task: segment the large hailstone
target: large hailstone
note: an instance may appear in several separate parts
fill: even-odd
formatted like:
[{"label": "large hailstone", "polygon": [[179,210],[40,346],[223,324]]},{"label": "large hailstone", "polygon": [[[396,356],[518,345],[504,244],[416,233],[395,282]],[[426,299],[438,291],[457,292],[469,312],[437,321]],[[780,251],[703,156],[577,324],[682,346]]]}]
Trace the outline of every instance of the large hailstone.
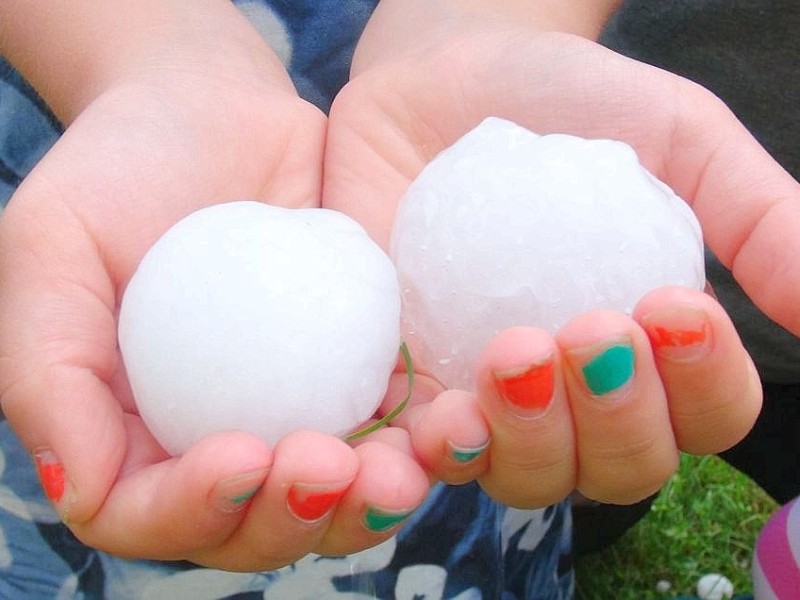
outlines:
[{"label": "large hailstone", "polygon": [[386,254],[346,215],[323,209],[284,209],[246,201],[213,206],[193,213],[170,229],[146,254],[125,291],[119,317],[119,344],[138,410],[150,430],[167,451],[177,456],[206,434],[226,430],[244,430],[255,434],[271,445],[289,431],[311,429],[341,436],[371,416],[383,397],[399,350],[399,290],[394,267]]},{"label": "large hailstone", "polygon": [[473,388],[472,373],[479,353],[493,335],[510,326],[532,325],[554,332],[576,314],[595,308],[614,308],[629,313],[646,292],[663,285],[681,285],[702,289],[705,283],[702,236],[699,224],[687,205],[641,166],[634,151],[624,143],[607,140],[589,140],[562,134],[540,136],[507,121],[491,117],[435,158],[411,185],[399,206],[391,241],[391,255],[398,271],[403,301],[402,332],[415,358],[448,387]]}]

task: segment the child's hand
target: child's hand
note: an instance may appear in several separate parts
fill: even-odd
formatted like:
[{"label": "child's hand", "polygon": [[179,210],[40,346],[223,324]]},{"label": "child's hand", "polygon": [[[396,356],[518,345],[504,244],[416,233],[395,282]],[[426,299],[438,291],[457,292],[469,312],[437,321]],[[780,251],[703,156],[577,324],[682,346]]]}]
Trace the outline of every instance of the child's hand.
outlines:
[{"label": "child's hand", "polygon": [[[636,148],[645,166],[689,202],[701,221],[709,245],[766,313],[791,330],[800,334],[800,262],[800,187],[753,139],[718,98],[686,80],[617,55],[583,38],[518,26],[504,19],[419,19],[408,44],[386,34],[384,16],[392,13],[389,2],[383,16],[377,12],[356,55],[353,79],[337,98],[331,112],[325,166],[324,203],[355,217],[386,246],[397,202],[409,183],[432,157],[491,114],[515,121],[539,133],[561,131],[583,136],[621,139]],[[580,315],[553,338],[528,330],[507,333],[489,346],[480,375],[479,400],[449,392],[429,408],[416,408],[405,417],[420,455],[436,474],[452,482],[479,475],[492,495],[516,505],[542,505],[564,496],[576,484],[587,496],[620,503],[638,500],[658,488],[676,465],[678,449],[708,454],[731,446],[749,430],[758,412],[762,396],[756,375],[733,327],[714,300],[691,292],[663,289],[643,300],[633,318],[611,313]],[[537,420],[519,418],[504,404],[488,373],[512,371],[542,361],[550,352],[555,362],[555,397],[548,413]],[[583,346],[599,352],[616,338],[631,343],[636,359],[632,384],[611,400],[593,397],[575,368],[586,356],[569,352]],[[688,362],[664,358],[656,337],[648,341],[645,330],[663,321],[667,329],[679,330],[707,322],[708,355]],[[454,464],[446,440],[463,449],[477,448],[491,438],[490,450],[469,463]],[[461,423],[474,433],[457,438],[447,423]],[[380,52],[385,39],[394,44],[391,53]]]},{"label": "child's hand", "polygon": [[[418,403],[396,423],[409,429],[418,457],[437,476],[454,484],[477,477],[486,491],[495,498],[519,507],[536,507],[554,503],[576,488],[589,498],[614,503],[632,503],[657,491],[677,467],[678,449],[697,454],[716,453],[733,445],[747,433],[760,407],[761,391],[757,374],[724,310],[710,296],[687,288],[662,288],[647,295],[638,305],[632,318],[612,311],[589,312],[576,317],[552,337],[535,328],[517,328],[504,331],[487,345],[477,368],[477,393],[447,391],[430,403]],[[488,445],[488,449],[473,459],[469,451]]]},{"label": "child's hand", "polygon": [[304,431],[287,437],[272,449],[247,434],[219,434],[203,440],[180,458],[166,457],[137,416],[116,344],[116,314],[123,290],[145,251],[167,228],[192,211],[217,202],[247,198],[294,207],[318,205],[326,118],[318,111],[298,98],[284,73],[264,81],[237,73],[229,63],[221,74],[202,61],[198,64],[150,65],[111,86],[88,104],[16,193],[0,222],[0,390],[5,415],[37,461],[44,488],[69,526],[86,544],[124,556],[164,559],[188,559],[204,565],[239,570],[264,570],[283,566],[312,551],[352,552],[385,540],[404,515],[424,499],[429,480],[413,458],[407,434],[353,449],[336,438]]}]

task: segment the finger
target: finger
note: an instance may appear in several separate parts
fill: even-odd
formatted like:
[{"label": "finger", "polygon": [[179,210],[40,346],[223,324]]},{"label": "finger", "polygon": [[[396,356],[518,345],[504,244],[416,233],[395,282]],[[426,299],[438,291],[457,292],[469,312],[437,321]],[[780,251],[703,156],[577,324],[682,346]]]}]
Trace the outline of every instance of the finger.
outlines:
[{"label": "finger", "polygon": [[72,526],[90,521],[100,508],[124,460],[128,437],[123,414],[106,387],[90,371],[64,366],[46,370],[46,375],[41,371],[33,370],[29,377],[8,388],[4,396],[4,412],[26,448],[31,452],[46,496],[53,504],[63,521]]},{"label": "finger", "polygon": [[299,431],[286,436],[274,448],[275,457],[265,484],[252,498],[244,516],[233,534],[224,543],[193,554],[190,558],[201,564],[212,564],[216,567],[239,571],[259,571],[275,569],[292,563],[315,549],[323,538],[331,522],[340,499],[346,494],[358,471],[358,460],[353,450],[338,438],[311,431]]},{"label": "finger", "polygon": [[182,559],[201,549],[216,547],[223,543],[237,527],[251,498],[264,482],[272,461],[272,452],[254,436],[241,433],[220,433],[203,439],[180,458],[173,458],[131,471],[116,482],[99,511],[90,521],[72,525],[73,530],[87,544],[117,555],[131,558]]},{"label": "finger", "polygon": [[415,371],[413,375],[413,380],[409,379],[409,375],[404,371],[391,374],[387,391],[379,409],[378,414],[382,416],[390,413],[401,403],[407,399],[406,409],[393,419],[393,425],[403,424],[404,415],[415,406],[429,403],[444,390],[443,386],[431,376],[423,372]]},{"label": "finger", "polygon": [[650,338],[659,372],[668,397],[672,424],[679,449],[698,454],[717,453],[727,449],[742,439],[754,424],[761,407],[762,389],[758,375],[733,325],[722,307],[712,298],[701,292],[685,288],[663,288],[650,293],[639,302],[633,316],[644,328]]},{"label": "finger", "polygon": [[[92,317],[82,311],[69,322],[68,328],[90,328],[90,332],[80,333],[71,342],[61,343],[58,332],[53,342],[46,333],[29,331],[21,336],[14,326],[3,327],[4,339],[1,371],[3,411],[24,445],[33,454],[46,493],[64,520],[71,523],[80,523],[90,520],[98,510],[110,488],[125,457],[128,439],[124,414],[104,379],[114,361],[103,355],[106,351],[113,359],[113,326],[102,315],[102,308],[93,307]],[[45,294],[27,314],[45,312],[51,306]],[[33,318],[45,318],[40,313]],[[111,336],[102,335],[111,330]],[[0,315],[0,321],[8,321]]]},{"label": "finger", "polygon": [[631,503],[646,497],[661,487],[677,466],[678,452],[672,431],[666,398],[645,332],[629,317],[613,311],[599,310],[583,314],[573,319],[557,333],[556,339],[565,359],[564,373],[575,426],[579,469],[576,488],[589,498],[612,503]]},{"label": "finger", "polygon": [[664,175],[665,179],[689,202],[702,223],[706,241],[717,256],[732,272],[745,291],[765,313],[796,334],[800,334],[800,315],[796,309],[800,299],[800,212],[800,185],[761,146],[723,103],[701,88],[687,84],[685,89]]},{"label": "finger", "polygon": [[490,467],[478,480],[490,495],[499,501],[519,507],[528,508],[545,506],[563,499],[574,487],[577,470],[572,419],[563,383],[562,364],[559,350],[552,337],[542,330],[526,327],[507,329],[488,343],[480,358],[477,373],[477,386],[480,406],[491,428]]},{"label": "finger", "polygon": [[[382,427],[378,429],[366,436],[348,442],[351,447],[356,448],[361,445],[378,443],[386,445],[394,449],[399,451],[418,463],[424,468],[424,465],[414,447],[409,430],[406,426],[400,427],[390,425]],[[437,480],[434,474],[428,472],[429,486],[434,484]],[[409,412],[413,413],[421,409],[425,409],[428,405],[420,405],[412,408]]]},{"label": "finger", "polygon": [[379,422],[383,424],[389,423],[393,426],[407,428],[407,416],[415,406],[430,402],[443,388],[435,379],[423,373],[414,372],[410,374],[405,371],[405,365],[397,367],[404,370],[392,373],[389,379],[386,392],[376,412],[366,421],[361,423],[352,429],[344,438],[350,443],[356,445],[367,439],[372,439],[372,432],[379,426]]},{"label": "finger", "polygon": [[414,451],[421,462],[434,477],[449,484],[462,484],[473,480],[485,472],[489,465],[489,455],[488,450],[491,438],[489,426],[482,413],[475,395],[458,390],[449,390],[439,395],[433,402],[412,408],[407,415],[407,423],[412,436]]},{"label": "finger", "polygon": [[403,450],[379,441],[368,441],[355,448],[359,463],[358,475],[339,504],[333,520],[317,550],[321,554],[338,556],[355,552],[378,544],[395,534],[405,521],[424,500],[429,490],[428,477],[415,459]]},{"label": "finger", "polygon": [[351,443],[352,447],[375,442],[387,445],[411,457],[415,456],[409,433],[403,428],[391,426],[384,426],[366,437]]}]

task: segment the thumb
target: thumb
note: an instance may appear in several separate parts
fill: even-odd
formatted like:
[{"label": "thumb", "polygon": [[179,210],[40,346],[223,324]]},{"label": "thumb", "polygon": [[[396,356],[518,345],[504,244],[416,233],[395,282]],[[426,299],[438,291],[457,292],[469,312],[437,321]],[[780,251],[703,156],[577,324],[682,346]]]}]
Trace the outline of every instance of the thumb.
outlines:
[{"label": "thumb", "polygon": [[93,245],[74,218],[54,210],[48,219],[18,195],[4,212],[0,225],[0,395],[5,415],[22,442],[35,459],[47,494],[65,519],[80,522],[91,518],[101,505],[125,457],[126,439],[123,411],[108,382],[112,380],[118,364],[114,310],[114,290]]},{"label": "thumb", "polygon": [[800,335],[800,257],[800,185],[764,149],[721,101],[705,92],[687,94],[687,103],[675,130],[666,177],[680,195],[689,201],[702,224],[706,242],[724,265],[729,268],[743,289],[762,311],[796,335]]}]

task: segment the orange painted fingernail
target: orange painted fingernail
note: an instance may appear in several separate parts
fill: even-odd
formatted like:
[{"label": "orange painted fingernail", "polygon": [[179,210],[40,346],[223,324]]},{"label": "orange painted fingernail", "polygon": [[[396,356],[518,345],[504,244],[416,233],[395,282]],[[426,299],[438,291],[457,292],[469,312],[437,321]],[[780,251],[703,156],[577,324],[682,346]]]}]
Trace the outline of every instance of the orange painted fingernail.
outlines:
[{"label": "orange painted fingernail", "polygon": [[520,416],[527,417],[539,416],[546,410],[552,399],[554,391],[554,365],[551,358],[544,362],[529,366],[521,370],[513,370],[497,371],[493,373],[493,380],[500,396],[506,400],[512,410]]},{"label": "orange painted fingernail", "polygon": [[679,362],[692,362],[700,359],[707,355],[712,345],[711,327],[706,312],[689,306],[656,311],[647,315],[642,319],[642,323],[647,333],[655,353],[660,357]]},{"label": "orange painted fingernail", "polygon": [[322,519],[327,516],[349,487],[349,483],[343,486],[338,486],[333,489],[329,486],[294,484],[289,490],[287,497],[287,505],[291,513],[298,519],[304,522],[313,523]]},{"label": "orange painted fingernail", "polygon": [[43,448],[34,452],[33,456],[35,461],[37,472],[46,497],[55,504],[60,503],[64,498],[66,487],[66,480],[64,467],[53,451],[47,448]]}]

